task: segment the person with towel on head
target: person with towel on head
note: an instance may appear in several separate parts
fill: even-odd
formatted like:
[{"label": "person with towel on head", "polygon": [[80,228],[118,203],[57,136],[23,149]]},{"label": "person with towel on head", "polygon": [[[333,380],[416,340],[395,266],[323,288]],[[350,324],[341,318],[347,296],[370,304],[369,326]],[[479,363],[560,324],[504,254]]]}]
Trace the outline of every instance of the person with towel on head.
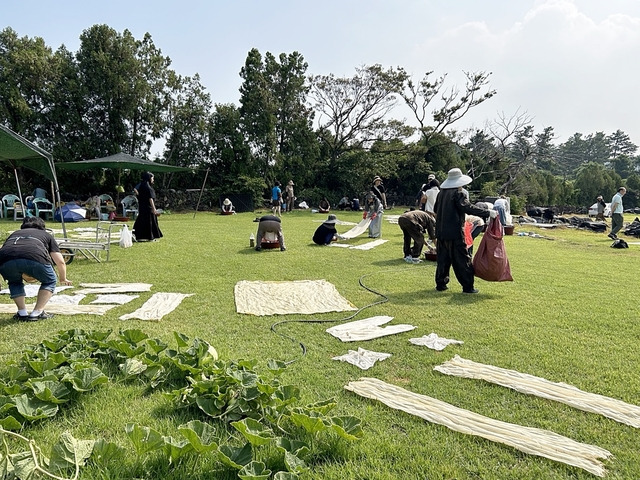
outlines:
[{"label": "person with towel on head", "polygon": [[285,212],[293,212],[296,198],[294,192],[294,184],[293,180],[290,180],[285,188],[286,204]]},{"label": "person with towel on head", "polygon": [[604,200],[602,195],[599,195],[596,200],[596,204],[597,212],[595,219],[598,221],[606,221],[605,218],[604,213],[606,208],[606,204]]},{"label": "person with towel on head", "polygon": [[[435,231],[436,222],[433,215],[427,212],[420,210],[411,210],[401,215],[398,219],[398,224],[402,231],[404,239],[403,252],[405,261],[409,263],[417,263],[425,244],[424,235],[426,232],[431,240],[436,242]],[[410,246],[413,239],[413,247]]]},{"label": "person with towel on head", "polygon": [[223,214],[236,214],[235,209],[232,203],[229,198],[225,198],[222,204],[222,208],[221,209]]},{"label": "person with towel on head", "polygon": [[267,233],[272,233],[277,237],[281,252],[286,250],[284,238],[281,226],[281,219],[274,215],[265,215],[254,220],[254,222],[259,222],[256,238],[256,242],[255,251],[262,251],[262,243],[264,238]]},{"label": "person with towel on head", "polygon": [[452,266],[457,279],[462,286],[464,293],[474,294],[479,292],[474,287],[474,272],[472,264],[472,258],[465,241],[465,215],[475,215],[484,219],[497,217],[497,211],[480,209],[471,204],[464,192],[462,187],[472,182],[472,177],[463,174],[459,167],[449,170],[447,179],[441,184],[441,189],[435,204],[437,249],[437,263],[435,276],[436,290],[443,291],[448,289],[449,273]]},{"label": "person with towel on head", "polygon": [[339,239],[339,235],[338,234],[335,226],[338,221],[336,215],[330,214],[325,222],[320,225],[316,230],[312,238],[313,242],[319,245],[329,245],[330,243]]}]

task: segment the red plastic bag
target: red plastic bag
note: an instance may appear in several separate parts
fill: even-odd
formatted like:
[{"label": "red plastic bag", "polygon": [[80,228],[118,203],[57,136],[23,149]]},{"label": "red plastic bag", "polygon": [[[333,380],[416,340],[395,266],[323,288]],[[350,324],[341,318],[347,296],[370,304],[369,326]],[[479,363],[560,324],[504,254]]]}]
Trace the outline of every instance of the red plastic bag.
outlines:
[{"label": "red plastic bag", "polygon": [[473,259],[474,275],[487,281],[501,282],[499,281],[513,281],[511,274],[510,267],[504,244],[502,227],[498,217],[490,220],[489,225],[482,238],[478,250]]}]

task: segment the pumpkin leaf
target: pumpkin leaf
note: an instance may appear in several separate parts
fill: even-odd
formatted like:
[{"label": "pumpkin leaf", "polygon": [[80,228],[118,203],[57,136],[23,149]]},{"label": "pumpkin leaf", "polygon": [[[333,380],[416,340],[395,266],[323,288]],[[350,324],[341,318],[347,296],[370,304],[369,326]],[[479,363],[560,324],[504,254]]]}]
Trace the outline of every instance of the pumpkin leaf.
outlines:
[{"label": "pumpkin leaf", "polygon": [[239,470],[252,461],[252,447],[250,443],[246,443],[243,448],[238,448],[228,445],[220,445],[217,452],[219,460],[224,464],[230,467]]},{"label": "pumpkin leaf", "polygon": [[136,451],[139,456],[161,448],[163,448],[164,442],[162,435],[149,427],[137,425],[139,424],[128,423],[125,427],[125,431],[134,445]]},{"label": "pumpkin leaf", "polygon": [[231,425],[243,435],[252,445],[257,446],[268,444],[274,437],[272,430],[266,427],[258,421],[250,418],[244,418],[243,420],[232,422]]}]

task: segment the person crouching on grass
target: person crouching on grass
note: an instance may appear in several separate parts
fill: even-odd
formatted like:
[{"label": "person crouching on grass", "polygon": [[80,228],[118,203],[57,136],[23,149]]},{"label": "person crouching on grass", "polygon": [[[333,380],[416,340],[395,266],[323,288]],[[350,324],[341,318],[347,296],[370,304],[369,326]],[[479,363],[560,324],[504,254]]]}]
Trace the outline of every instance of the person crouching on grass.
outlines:
[{"label": "person crouching on grass", "polygon": [[[57,266],[60,277],[60,283],[66,285],[73,284],[66,276],[66,265],[57,243],[51,234],[46,231],[44,221],[38,217],[27,217],[22,221],[21,229],[12,233],[0,249],[0,273],[8,283],[11,297],[19,310],[12,318],[22,321],[34,321],[52,318],[53,314],[46,313],[44,309],[55,290],[57,279],[52,262]],[[24,279],[28,281],[36,280],[41,283],[34,309],[29,315],[26,309]]]}]

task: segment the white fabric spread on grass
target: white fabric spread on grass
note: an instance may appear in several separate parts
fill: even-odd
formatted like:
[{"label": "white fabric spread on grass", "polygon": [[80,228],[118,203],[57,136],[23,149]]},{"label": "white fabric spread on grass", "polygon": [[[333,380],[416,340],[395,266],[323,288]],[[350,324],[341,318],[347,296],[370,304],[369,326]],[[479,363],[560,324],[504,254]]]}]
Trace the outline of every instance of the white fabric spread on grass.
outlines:
[{"label": "white fabric spread on grass", "polygon": [[[77,305],[57,304],[48,302],[44,310],[49,313],[53,313],[63,315],[88,314],[104,315],[109,310],[115,307],[117,305]],[[0,313],[16,313],[16,306],[13,304],[0,304]],[[26,306],[28,311],[33,310],[35,304],[29,304]]]},{"label": "white fabric spread on grass", "polygon": [[359,245],[350,247],[353,249],[364,250],[369,250],[375,247],[383,244],[387,242],[388,240],[383,239],[379,239],[377,240],[371,241],[364,244]]},{"label": "white fabric spread on grass", "polygon": [[368,340],[412,330],[416,328],[415,326],[406,324],[400,324],[383,327],[380,326],[392,321],[394,317],[384,316],[376,316],[368,318],[338,325],[326,329],[326,332],[339,339],[344,342]]},{"label": "white fabric spread on grass", "polygon": [[76,291],[76,293],[89,294],[125,293],[138,292],[145,292],[151,290],[152,284],[142,283],[119,283],[109,284],[87,283],[81,283],[80,286],[85,288]]},{"label": "white fabric spread on grass", "polygon": [[340,235],[346,239],[351,239],[356,237],[364,233],[368,228],[372,220],[368,218],[363,220],[351,229]]},{"label": "white fabric spread on grass", "polygon": [[352,246],[348,244],[342,244],[333,242],[328,245],[329,246],[333,247],[348,248],[352,248]]},{"label": "white fabric spread on grass", "polygon": [[164,316],[172,311],[179,306],[183,299],[194,294],[187,294],[163,292],[153,293],[151,298],[146,301],[139,309],[131,313],[120,316],[120,320],[125,320],[135,318],[145,320],[159,320]]},{"label": "white fabric spread on grass", "polygon": [[386,215],[383,217],[387,219],[389,223],[394,224],[398,224],[398,220],[400,216],[401,215]]},{"label": "white fabric spread on grass", "polygon": [[640,407],[623,401],[600,395],[583,391],[569,384],[551,382],[543,378],[476,362],[464,359],[456,355],[453,359],[433,368],[444,374],[467,378],[480,379],[513,389],[519,392],[538,396],[543,398],[560,402],[581,410],[602,415],[619,422],[640,429]]},{"label": "white fabric spread on grass", "polygon": [[452,430],[466,434],[476,435],[486,439],[508,445],[525,453],[536,455],[581,468],[597,476],[604,477],[606,470],[598,458],[608,459],[612,453],[599,447],[578,442],[550,431],[503,422],[457,407],[433,398],[415,393],[377,379],[364,377],[348,384],[344,388],[366,398],[377,400],[390,407],[419,417],[433,423],[443,425]]},{"label": "white fabric spread on grass", "polygon": [[102,295],[98,295],[96,299],[89,303],[94,304],[117,304],[121,305],[129,302],[139,297],[139,295],[113,294],[104,294]]},{"label": "white fabric spread on grass", "polygon": [[324,280],[276,281],[243,281],[238,282],[234,288],[236,307],[238,313],[258,315],[293,314],[309,314],[356,310],[357,308],[339,294],[334,285]]},{"label": "white fabric spread on grass", "polygon": [[439,337],[436,333],[433,332],[428,335],[423,336],[418,338],[413,338],[409,339],[409,342],[415,345],[424,346],[439,351],[443,350],[447,346],[451,344],[462,344],[465,342],[453,339],[448,339],[443,337]]},{"label": "white fabric spread on grass", "polygon": [[56,295],[52,296],[47,305],[53,304],[68,305],[79,305],[81,301],[85,298],[85,295],[81,294],[70,295],[66,295]]},{"label": "white fabric spread on grass", "polygon": [[377,361],[381,361],[391,356],[391,354],[371,351],[359,347],[357,351],[353,350],[349,350],[348,353],[340,356],[333,357],[332,360],[338,360],[352,364],[364,370],[371,368]]},{"label": "white fabric spread on grass", "polygon": [[[36,297],[40,288],[39,282],[34,284],[24,284],[25,292],[25,297]],[[74,287],[70,286],[60,286],[55,288],[54,293],[58,293],[65,290]],[[0,294],[10,294],[10,290],[8,288],[0,291]]]}]

